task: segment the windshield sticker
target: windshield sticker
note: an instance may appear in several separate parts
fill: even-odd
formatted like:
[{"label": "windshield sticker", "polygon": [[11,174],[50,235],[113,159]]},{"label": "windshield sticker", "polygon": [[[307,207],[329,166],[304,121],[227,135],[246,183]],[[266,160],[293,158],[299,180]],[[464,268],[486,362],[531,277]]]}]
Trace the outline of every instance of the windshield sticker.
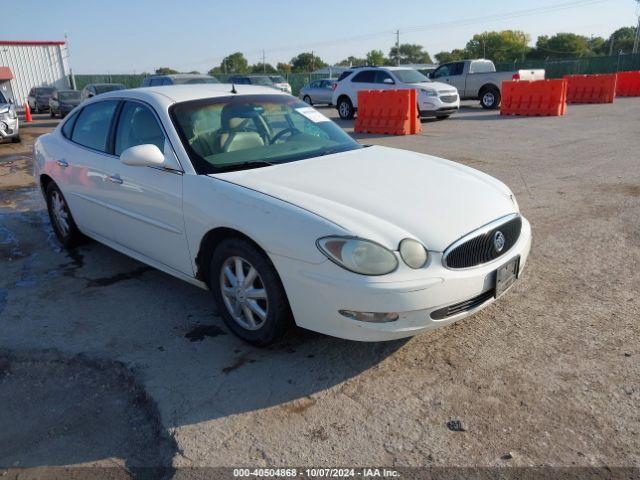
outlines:
[{"label": "windshield sticker", "polygon": [[301,108],[297,108],[296,111],[310,120],[315,123],[326,122],[330,120],[321,113],[311,107],[303,107]]}]

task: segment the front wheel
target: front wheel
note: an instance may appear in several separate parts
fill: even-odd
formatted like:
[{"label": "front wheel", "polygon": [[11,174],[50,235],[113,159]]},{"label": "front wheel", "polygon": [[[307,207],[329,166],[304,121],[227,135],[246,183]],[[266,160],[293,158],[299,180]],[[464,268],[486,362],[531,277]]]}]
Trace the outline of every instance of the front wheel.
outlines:
[{"label": "front wheel", "polygon": [[480,103],[483,109],[496,109],[499,107],[501,99],[501,94],[499,90],[495,87],[489,87],[482,92],[480,98]]},{"label": "front wheel", "polygon": [[237,238],[230,238],[222,241],[216,248],[213,254],[210,267],[210,286],[225,323],[238,337],[254,345],[263,346],[270,344],[283,336],[293,323],[293,319],[286,295],[280,279],[274,267],[268,257],[249,241]]},{"label": "front wheel", "polygon": [[46,187],[45,195],[50,219],[55,234],[62,245],[66,248],[71,248],[79,244],[83,238],[82,234],[78,229],[69,209],[67,202],[59,188],[52,180]]},{"label": "front wheel", "polygon": [[348,120],[354,118],[354,109],[352,103],[349,98],[345,97],[341,97],[338,101],[337,107],[340,118],[344,120]]},{"label": "front wheel", "polygon": [[303,99],[304,102],[310,105],[313,105],[313,103],[309,95],[305,95]]}]

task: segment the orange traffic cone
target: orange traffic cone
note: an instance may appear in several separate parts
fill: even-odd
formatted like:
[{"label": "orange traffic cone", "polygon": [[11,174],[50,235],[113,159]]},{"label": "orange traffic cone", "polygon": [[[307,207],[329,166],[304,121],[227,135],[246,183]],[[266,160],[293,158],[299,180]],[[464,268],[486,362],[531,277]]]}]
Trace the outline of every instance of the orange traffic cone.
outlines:
[{"label": "orange traffic cone", "polygon": [[25,122],[29,123],[32,122],[32,117],[28,102],[25,102]]}]

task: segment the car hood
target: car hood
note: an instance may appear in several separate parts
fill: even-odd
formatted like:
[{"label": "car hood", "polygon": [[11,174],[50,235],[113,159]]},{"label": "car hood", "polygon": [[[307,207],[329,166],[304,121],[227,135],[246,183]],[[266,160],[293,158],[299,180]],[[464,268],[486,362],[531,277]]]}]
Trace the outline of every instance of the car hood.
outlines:
[{"label": "car hood", "polygon": [[496,179],[466,166],[435,157],[408,151],[376,146],[274,166],[216,174],[211,176],[267,194],[312,212],[342,227],[347,234],[371,239],[395,250],[400,240],[409,237],[420,239],[431,251],[440,251],[465,234],[501,217],[517,211],[509,189]]},{"label": "car hood", "polygon": [[456,87],[447,83],[439,82],[422,82],[414,84],[417,88],[432,89],[438,90],[439,92],[443,91],[457,91]]}]

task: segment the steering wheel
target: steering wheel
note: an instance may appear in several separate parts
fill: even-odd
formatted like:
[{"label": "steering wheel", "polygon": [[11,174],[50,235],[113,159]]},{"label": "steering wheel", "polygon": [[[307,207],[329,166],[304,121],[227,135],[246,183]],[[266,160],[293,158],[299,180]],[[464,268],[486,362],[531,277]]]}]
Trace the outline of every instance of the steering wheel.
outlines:
[{"label": "steering wheel", "polygon": [[274,144],[279,140],[285,135],[288,134],[292,136],[302,132],[299,130],[293,127],[287,127],[276,134],[271,138],[270,143],[270,144]]}]

